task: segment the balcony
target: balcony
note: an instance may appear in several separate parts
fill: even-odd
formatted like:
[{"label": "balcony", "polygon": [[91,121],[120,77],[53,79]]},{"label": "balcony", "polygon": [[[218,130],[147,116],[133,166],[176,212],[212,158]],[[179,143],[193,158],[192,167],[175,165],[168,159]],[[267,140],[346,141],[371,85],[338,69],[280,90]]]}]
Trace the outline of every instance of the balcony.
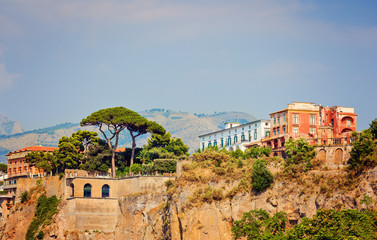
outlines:
[{"label": "balcony", "polygon": [[3,188],[4,190],[9,189],[16,188],[17,184],[7,184],[3,186]]}]

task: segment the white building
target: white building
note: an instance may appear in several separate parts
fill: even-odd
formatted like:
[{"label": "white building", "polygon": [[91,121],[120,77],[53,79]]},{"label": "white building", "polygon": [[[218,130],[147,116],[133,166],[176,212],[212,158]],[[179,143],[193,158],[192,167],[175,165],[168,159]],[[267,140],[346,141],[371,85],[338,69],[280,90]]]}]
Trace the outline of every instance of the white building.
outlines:
[{"label": "white building", "polygon": [[257,120],[255,121],[244,124],[233,122],[229,122],[225,123],[225,129],[205,134],[199,136],[200,140],[200,149],[203,150],[209,146],[216,146],[221,149],[225,147],[226,150],[232,151],[240,148],[243,152],[246,148],[246,145],[258,144],[262,138],[269,135],[270,129],[270,120]]}]

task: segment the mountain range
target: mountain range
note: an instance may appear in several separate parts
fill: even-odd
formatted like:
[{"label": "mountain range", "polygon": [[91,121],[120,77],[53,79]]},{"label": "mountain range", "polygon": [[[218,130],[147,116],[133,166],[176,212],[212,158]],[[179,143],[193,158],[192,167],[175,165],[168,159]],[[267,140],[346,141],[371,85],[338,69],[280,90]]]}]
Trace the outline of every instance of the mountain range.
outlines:
[{"label": "mountain range", "polygon": [[[241,112],[222,112],[210,114],[198,113],[191,113],[162,109],[152,109],[139,112],[140,115],[158,123],[171,133],[173,137],[181,138],[189,147],[191,152],[195,151],[199,146],[198,136],[205,133],[219,130],[224,128],[225,121],[237,121],[241,123],[246,123],[257,119],[253,115]],[[11,120],[2,114],[0,117],[0,162],[6,162],[6,158],[5,154],[15,150],[34,145],[53,146],[57,146],[60,138],[63,136],[69,136],[78,130],[87,130],[99,132],[97,127],[81,127],[79,123],[65,123],[50,127],[29,131],[23,131],[21,125],[17,122]],[[130,147],[131,141],[128,131],[123,131],[120,136],[120,140],[119,147]],[[147,141],[149,134],[140,136],[137,140],[137,146],[142,147]]]}]

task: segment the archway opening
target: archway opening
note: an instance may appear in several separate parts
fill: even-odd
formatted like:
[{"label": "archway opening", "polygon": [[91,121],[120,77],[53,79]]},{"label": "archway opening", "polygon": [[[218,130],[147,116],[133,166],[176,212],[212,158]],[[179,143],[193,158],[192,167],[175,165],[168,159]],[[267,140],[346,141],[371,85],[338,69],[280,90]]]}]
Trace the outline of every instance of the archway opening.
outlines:
[{"label": "archway opening", "polygon": [[91,188],[92,188],[91,184],[88,184],[88,183],[84,185],[84,197],[91,197]]},{"label": "archway opening", "polygon": [[105,184],[104,186],[103,184],[102,191],[102,198],[110,197],[109,196],[109,189],[110,189],[109,185]]}]

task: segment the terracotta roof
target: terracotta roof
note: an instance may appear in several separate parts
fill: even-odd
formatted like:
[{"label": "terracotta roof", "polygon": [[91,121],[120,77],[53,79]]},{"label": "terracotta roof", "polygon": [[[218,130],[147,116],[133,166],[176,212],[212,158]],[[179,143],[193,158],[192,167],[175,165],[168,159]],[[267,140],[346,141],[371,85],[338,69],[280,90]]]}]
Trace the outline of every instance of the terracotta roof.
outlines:
[{"label": "terracotta roof", "polygon": [[9,152],[9,153],[5,155],[8,156],[12,154],[23,152],[30,151],[37,151],[52,152],[57,149],[60,149],[56,147],[34,146],[30,146],[32,147],[26,147],[19,150],[13,151],[14,152]]},{"label": "terracotta roof", "polygon": [[117,148],[115,152],[125,152],[126,150],[126,148]]}]

